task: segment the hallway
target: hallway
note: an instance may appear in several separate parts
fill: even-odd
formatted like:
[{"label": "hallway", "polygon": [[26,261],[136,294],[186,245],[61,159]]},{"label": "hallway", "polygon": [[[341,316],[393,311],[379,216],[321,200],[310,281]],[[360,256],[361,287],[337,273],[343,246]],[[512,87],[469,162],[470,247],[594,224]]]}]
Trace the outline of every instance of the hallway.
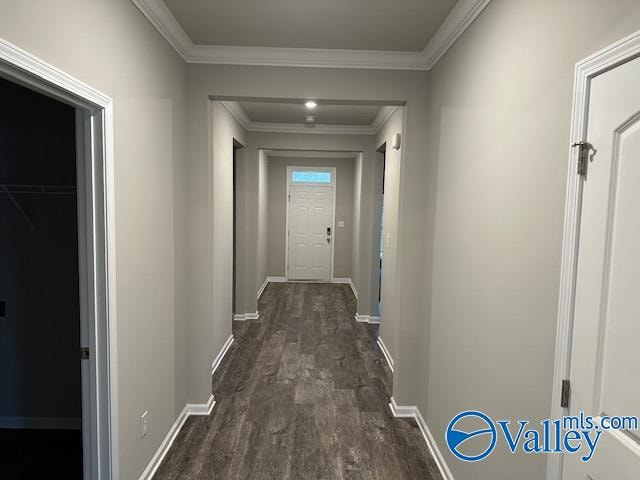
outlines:
[{"label": "hallway", "polygon": [[216,402],[211,416],[189,417],[156,475],[155,480],[178,479],[395,479],[441,479],[436,466],[414,420],[393,418],[388,405],[391,392],[391,374],[382,354],[376,344],[377,326],[357,323],[354,319],[356,300],[347,284],[272,283],[268,285],[259,302],[260,320],[233,323],[235,341],[213,378],[213,392]]}]

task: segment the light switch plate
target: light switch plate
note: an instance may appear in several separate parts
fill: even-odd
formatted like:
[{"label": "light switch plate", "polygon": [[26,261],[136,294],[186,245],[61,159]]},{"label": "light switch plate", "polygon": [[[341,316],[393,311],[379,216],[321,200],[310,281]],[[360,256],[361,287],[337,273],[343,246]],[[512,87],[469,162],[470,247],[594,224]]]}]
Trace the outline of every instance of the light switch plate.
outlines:
[{"label": "light switch plate", "polygon": [[344,228],[345,224],[345,222],[340,220],[337,223],[337,227],[340,228]]}]

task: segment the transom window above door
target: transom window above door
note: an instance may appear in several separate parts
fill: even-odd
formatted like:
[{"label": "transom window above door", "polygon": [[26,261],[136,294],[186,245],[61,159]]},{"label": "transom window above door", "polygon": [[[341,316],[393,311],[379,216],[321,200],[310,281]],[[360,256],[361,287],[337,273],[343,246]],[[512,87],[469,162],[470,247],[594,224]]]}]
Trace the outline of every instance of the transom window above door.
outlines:
[{"label": "transom window above door", "polygon": [[331,172],[325,171],[292,171],[292,183],[295,184],[321,183],[326,184],[332,184],[332,176]]},{"label": "transom window above door", "polygon": [[291,166],[287,168],[288,184],[292,186],[296,185],[301,186],[335,186],[336,174],[335,167],[301,167]]}]

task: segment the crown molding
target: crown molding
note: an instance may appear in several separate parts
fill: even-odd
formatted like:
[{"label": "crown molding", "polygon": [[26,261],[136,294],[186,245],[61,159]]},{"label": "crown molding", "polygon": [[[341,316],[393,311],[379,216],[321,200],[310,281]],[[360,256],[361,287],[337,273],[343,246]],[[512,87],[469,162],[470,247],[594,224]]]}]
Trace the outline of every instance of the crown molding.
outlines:
[{"label": "crown molding", "polygon": [[[359,152],[343,151],[315,151],[293,150],[280,150],[268,149],[263,151],[268,157],[285,158],[345,158],[353,159],[356,158]],[[334,282],[337,283],[349,283],[347,282]]]},{"label": "crown molding", "polygon": [[337,135],[374,135],[375,133],[370,125],[325,125],[317,124],[311,127],[304,124],[267,123],[255,122],[251,122],[247,130],[251,132],[289,133],[294,134],[314,134]]},{"label": "crown molding", "polygon": [[304,124],[271,123],[257,122],[252,122],[238,102],[232,101],[220,101],[244,129],[249,132],[280,133],[303,134],[347,135],[375,135],[373,125],[325,125],[317,124],[313,126],[308,126]]},{"label": "crown molding", "polygon": [[431,70],[440,59],[480,14],[491,0],[459,0],[450,13],[436,32],[422,52],[426,60],[425,67],[426,70]]},{"label": "crown molding", "polygon": [[376,135],[382,127],[398,107],[396,106],[383,106],[376,116],[371,126]]},{"label": "crown molding", "polygon": [[227,109],[238,122],[245,130],[250,131],[250,127],[252,122],[242,107],[235,101],[221,101],[222,105],[226,107]]},{"label": "crown molding", "polygon": [[195,45],[166,5],[163,0],[131,0],[167,41],[187,63],[190,63],[191,53]]},{"label": "crown molding", "polygon": [[387,51],[369,50],[292,48],[260,47],[201,45],[193,45],[190,54],[189,63],[293,67],[355,68],[362,69],[421,70],[426,70],[424,52]]},{"label": "crown molding", "polygon": [[334,49],[285,48],[200,45],[194,43],[162,0],[131,0],[187,63],[271,66],[343,68],[407,70],[430,70],[483,10],[491,0],[459,0],[425,48],[420,52]]}]

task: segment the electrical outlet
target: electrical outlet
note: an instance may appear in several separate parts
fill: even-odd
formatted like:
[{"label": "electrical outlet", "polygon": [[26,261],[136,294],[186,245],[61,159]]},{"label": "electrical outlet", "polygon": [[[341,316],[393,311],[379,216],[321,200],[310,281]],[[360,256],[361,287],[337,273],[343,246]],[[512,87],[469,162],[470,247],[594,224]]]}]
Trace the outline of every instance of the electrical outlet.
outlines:
[{"label": "electrical outlet", "polygon": [[143,438],[146,436],[148,428],[148,411],[145,411],[141,416],[141,438]]}]

